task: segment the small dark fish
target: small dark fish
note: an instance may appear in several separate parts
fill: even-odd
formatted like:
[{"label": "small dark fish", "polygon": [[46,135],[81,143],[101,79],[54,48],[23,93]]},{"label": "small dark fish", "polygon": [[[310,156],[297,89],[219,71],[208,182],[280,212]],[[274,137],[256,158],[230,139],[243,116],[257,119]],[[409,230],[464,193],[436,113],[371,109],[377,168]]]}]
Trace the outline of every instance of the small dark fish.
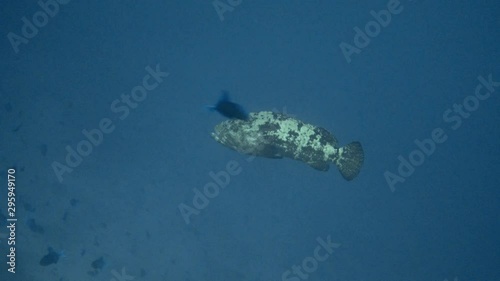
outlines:
[{"label": "small dark fish", "polygon": [[70,205],[74,207],[75,206],[79,203],[79,200],[74,198],[73,197],[70,201]]},{"label": "small dark fish", "polygon": [[49,253],[43,257],[42,258],[39,263],[42,266],[47,266],[51,264],[56,264],[61,256],[61,253],[58,253],[54,251],[51,247],[48,247],[48,251]]},{"label": "small dark fish", "polygon": [[40,151],[42,155],[42,156],[46,156],[48,150],[48,146],[45,144],[41,144],[39,147]]},{"label": "small dark fish", "polygon": [[62,218],[63,221],[66,222],[68,215],[68,211],[65,211]]},{"label": "small dark fish", "polygon": [[214,110],[218,112],[222,115],[228,118],[233,119],[248,120],[248,114],[243,108],[243,107],[238,104],[234,103],[230,101],[228,92],[226,91],[222,91],[222,95],[221,97],[215,106],[210,106],[209,109]]},{"label": "small dark fish", "polygon": [[90,276],[97,276],[101,271],[105,265],[107,263],[103,260],[105,259],[101,256],[101,257],[95,260],[91,263],[91,267],[94,269],[87,272]]},{"label": "small dark fish", "polygon": [[28,203],[24,203],[24,208],[26,211],[33,212],[35,211],[35,207],[32,206],[32,205]]},{"label": "small dark fish", "polygon": [[12,106],[10,102],[7,102],[4,106],[4,107],[6,111],[7,112],[11,112],[12,110]]},{"label": "small dark fish", "polygon": [[26,223],[31,231],[35,232],[36,233],[43,234],[44,232],[44,231],[43,227],[36,223],[35,219],[31,218],[32,219],[28,219]]},{"label": "small dark fish", "polygon": [[13,132],[18,132],[21,127],[22,127],[23,123],[20,123],[20,124],[16,126],[16,127],[11,130]]},{"label": "small dark fish", "polygon": [[101,255],[101,257],[95,260],[91,263],[92,268],[95,270],[100,270],[104,267],[105,263],[104,259]]}]

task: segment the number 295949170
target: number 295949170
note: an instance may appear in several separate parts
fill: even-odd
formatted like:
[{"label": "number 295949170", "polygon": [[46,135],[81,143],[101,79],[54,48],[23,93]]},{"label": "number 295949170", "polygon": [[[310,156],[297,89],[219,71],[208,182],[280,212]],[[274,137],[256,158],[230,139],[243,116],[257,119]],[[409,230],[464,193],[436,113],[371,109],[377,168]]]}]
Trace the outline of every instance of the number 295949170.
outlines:
[{"label": "number 295949170", "polygon": [[10,218],[14,218],[15,216],[15,169],[8,169],[8,192],[7,196],[8,200],[7,206],[8,204],[8,215]]}]

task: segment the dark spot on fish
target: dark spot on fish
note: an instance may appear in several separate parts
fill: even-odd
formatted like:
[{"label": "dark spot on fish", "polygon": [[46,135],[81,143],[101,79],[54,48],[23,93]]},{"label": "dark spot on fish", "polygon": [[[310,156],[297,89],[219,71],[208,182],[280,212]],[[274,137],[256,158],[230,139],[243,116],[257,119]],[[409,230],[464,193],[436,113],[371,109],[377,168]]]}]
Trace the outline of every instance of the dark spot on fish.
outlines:
[{"label": "dark spot on fish", "polygon": [[61,254],[56,252],[50,247],[48,247],[48,254],[47,254],[43,257],[42,258],[39,263],[42,266],[47,266],[51,264],[56,264],[58,261],[61,255]]},{"label": "dark spot on fish", "polygon": [[324,136],[321,136],[319,141],[322,146],[324,146],[328,144],[329,143],[331,143],[331,140],[328,138]]},{"label": "dark spot on fish", "polygon": [[44,232],[44,231],[43,227],[37,224],[35,220],[35,219],[31,218],[33,219],[28,219],[26,223],[31,231],[35,232],[36,233],[43,234]]},{"label": "dark spot on fish", "polygon": [[320,127],[318,127],[314,129],[314,131],[315,133],[320,136],[319,142],[320,140],[321,145],[331,144],[335,144],[336,142],[335,138],[331,135],[332,134],[325,129]]},{"label": "dark spot on fish", "polygon": [[304,162],[315,162],[322,159],[323,157],[323,153],[324,152],[315,150],[314,148],[310,146],[307,146],[302,148],[302,158]]},{"label": "dark spot on fish", "polygon": [[272,131],[276,131],[280,130],[281,127],[280,126],[278,123],[266,122],[268,123],[265,123],[260,126],[259,127],[259,131],[262,132]]}]

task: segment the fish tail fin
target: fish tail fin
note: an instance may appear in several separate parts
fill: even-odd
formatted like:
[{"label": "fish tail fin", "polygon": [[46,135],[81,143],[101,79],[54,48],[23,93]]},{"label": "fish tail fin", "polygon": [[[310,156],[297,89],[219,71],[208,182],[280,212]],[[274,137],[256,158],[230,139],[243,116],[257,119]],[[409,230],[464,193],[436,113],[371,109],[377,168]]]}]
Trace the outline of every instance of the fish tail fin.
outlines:
[{"label": "fish tail fin", "polygon": [[206,110],[212,112],[216,110],[216,106],[210,105],[206,105],[205,108]]},{"label": "fish tail fin", "polygon": [[336,163],[337,167],[344,178],[349,181],[355,178],[359,173],[364,161],[364,152],[362,147],[360,143],[356,141],[349,144],[342,148],[341,149],[341,153]]}]

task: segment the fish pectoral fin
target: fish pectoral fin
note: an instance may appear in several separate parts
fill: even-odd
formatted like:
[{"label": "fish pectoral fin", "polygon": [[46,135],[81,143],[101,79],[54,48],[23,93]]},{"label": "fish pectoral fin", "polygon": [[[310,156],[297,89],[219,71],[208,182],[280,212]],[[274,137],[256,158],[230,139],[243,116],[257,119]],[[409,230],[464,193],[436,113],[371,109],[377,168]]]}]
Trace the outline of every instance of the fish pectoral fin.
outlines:
[{"label": "fish pectoral fin", "polygon": [[316,162],[308,162],[307,164],[313,168],[320,171],[328,171],[329,169],[329,164],[327,162],[323,162],[320,161]]},{"label": "fish pectoral fin", "polygon": [[281,153],[281,149],[277,146],[271,145],[267,145],[260,151],[260,155],[264,157],[276,159],[280,159],[284,157],[283,156]]}]

